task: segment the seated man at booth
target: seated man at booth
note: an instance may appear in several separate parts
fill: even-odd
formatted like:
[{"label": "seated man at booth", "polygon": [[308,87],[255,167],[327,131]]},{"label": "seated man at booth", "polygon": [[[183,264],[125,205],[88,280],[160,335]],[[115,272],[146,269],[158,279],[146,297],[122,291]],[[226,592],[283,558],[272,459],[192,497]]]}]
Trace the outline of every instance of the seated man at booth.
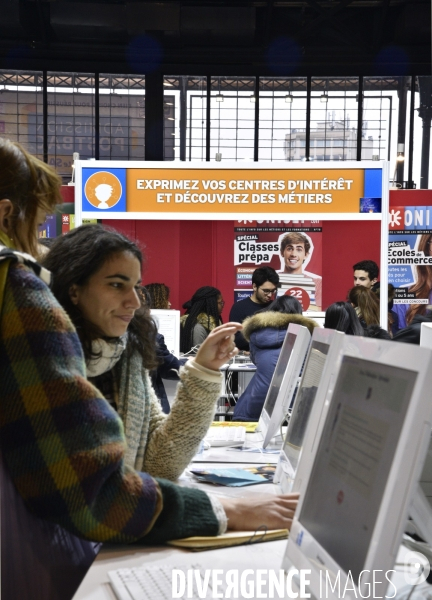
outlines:
[{"label": "seated man at booth", "polygon": [[374,261],[370,260],[363,260],[353,265],[354,277],[354,286],[362,286],[371,289],[378,280],[379,272],[379,267]]},{"label": "seated man at booth", "polygon": [[[235,303],[231,308],[228,321],[242,323],[248,317],[270,304],[273,300],[279,284],[279,276],[273,268],[265,266],[255,269],[252,275],[252,282],[253,292],[251,296]],[[249,344],[240,331],[235,336],[235,343],[238,349],[244,351],[249,351]]]}]

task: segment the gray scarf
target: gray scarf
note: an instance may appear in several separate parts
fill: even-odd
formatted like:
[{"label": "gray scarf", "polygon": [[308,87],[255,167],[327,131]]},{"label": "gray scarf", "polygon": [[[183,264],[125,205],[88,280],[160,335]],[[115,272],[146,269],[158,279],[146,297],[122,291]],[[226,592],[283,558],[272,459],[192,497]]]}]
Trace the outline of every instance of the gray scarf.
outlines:
[{"label": "gray scarf", "polygon": [[86,361],[87,373],[87,377],[96,377],[111,370],[120,359],[127,343],[127,333],[113,342],[109,342],[101,338],[97,339],[92,342],[92,353],[98,356]]}]

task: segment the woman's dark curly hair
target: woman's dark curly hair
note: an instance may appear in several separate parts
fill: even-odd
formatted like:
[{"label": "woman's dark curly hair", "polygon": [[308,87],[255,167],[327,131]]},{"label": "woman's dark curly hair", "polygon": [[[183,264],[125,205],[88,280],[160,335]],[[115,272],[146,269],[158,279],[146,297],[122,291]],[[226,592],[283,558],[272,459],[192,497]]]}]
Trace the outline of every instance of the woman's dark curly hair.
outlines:
[{"label": "woman's dark curly hair", "polygon": [[[43,260],[43,265],[51,271],[53,277],[52,290],[57,299],[69,315],[76,328],[81,341],[86,359],[94,357],[91,347],[93,340],[104,336],[92,323],[84,319],[78,307],[72,303],[69,293],[70,288],[74,285],[85,286],[89,279],[102,268],[103,264],[113,256],[125,252],[129,252],[135,256],[142,267],[143,259],[141,251],[136,244],[123,235],[111,229],[96,224],[81,226],[58,238],[56,240]],[[128,339],[127,352],[137,350],[143,358],[143,366],[149,369],[157,367],[158,363],[155,350],[157,329],[153,321],[145,310],[140,309],[135,312],[134,317],[128,326]]]},{"label": "woman's dark curly hair", "polygon": [[219,311],[217,301],[218,296],[221,296],[221,292],[217,288],[210,286],[205,286],[198,289],[189,301],[185,302],[183,306],[188,316],[184,324],[181,328],[180,345],[180,351],[187,354],[193,346],[193,330],[197,322],[198,315],[203,314],[207,315],[208,327],[210,332],[212,325],[212,316],[214,324],[219,325],[222,321]]},{"label": "woman's dark curly hair", "polygon": [[168,309],[169,296],[170,290],[165,284],[161,283],[150,283],[145,286],[150,296],[151,300],[151,308],[156,309]]}]

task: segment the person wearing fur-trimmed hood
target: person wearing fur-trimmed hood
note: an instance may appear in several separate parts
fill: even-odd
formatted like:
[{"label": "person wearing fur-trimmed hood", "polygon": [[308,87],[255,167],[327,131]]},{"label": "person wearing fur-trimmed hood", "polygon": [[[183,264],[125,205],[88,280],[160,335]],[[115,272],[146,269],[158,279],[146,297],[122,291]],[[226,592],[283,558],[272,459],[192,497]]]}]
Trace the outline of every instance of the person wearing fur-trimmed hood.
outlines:
[{"label": "person wearing fur-trimmed hood", "polygon": [[250,344],[251,359],[255,364],[257,369],[247,388],[238,400],[234,409],[233,420],[242,421],[258,421],[285,337],[290,323],[298,324],[307,327],[311,334],[318,325],[315,321],[302,315],[302,308],[300,304],[295,298],[288,296],[280,296],[267,307],[243,321],[243,333],[245,338]]}]

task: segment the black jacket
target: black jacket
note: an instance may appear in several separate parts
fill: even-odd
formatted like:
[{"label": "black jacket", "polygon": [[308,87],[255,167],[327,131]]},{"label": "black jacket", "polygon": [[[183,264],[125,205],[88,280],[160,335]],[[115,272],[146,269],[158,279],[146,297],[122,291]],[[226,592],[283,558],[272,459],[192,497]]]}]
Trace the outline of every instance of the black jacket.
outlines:
[{"label": "black jacket", "polygon": [[421,325],[423,322],[430,323],[432,322],[432,315],[426,316],[420,315],[416,315],[409,326],[405,328],[400,330],[394,335],[393,340],[401,342],[415,344],[419,345],[420,341]]},{"label": "black jacket", "polygon": [[157,345],[156,353],[159,359],[163,359],[163,363],[159,365],[157,369],[151,373],[151,376],[153,387],[161,403],[163,411],[167,414],[170,412],[170,407],[169,403],[162,379],[175,380],[179,380],[178,372],[180,368],[181,364],[177,358],[169,351],[165,343],[163,335],[158,333],[156,337]]}]

